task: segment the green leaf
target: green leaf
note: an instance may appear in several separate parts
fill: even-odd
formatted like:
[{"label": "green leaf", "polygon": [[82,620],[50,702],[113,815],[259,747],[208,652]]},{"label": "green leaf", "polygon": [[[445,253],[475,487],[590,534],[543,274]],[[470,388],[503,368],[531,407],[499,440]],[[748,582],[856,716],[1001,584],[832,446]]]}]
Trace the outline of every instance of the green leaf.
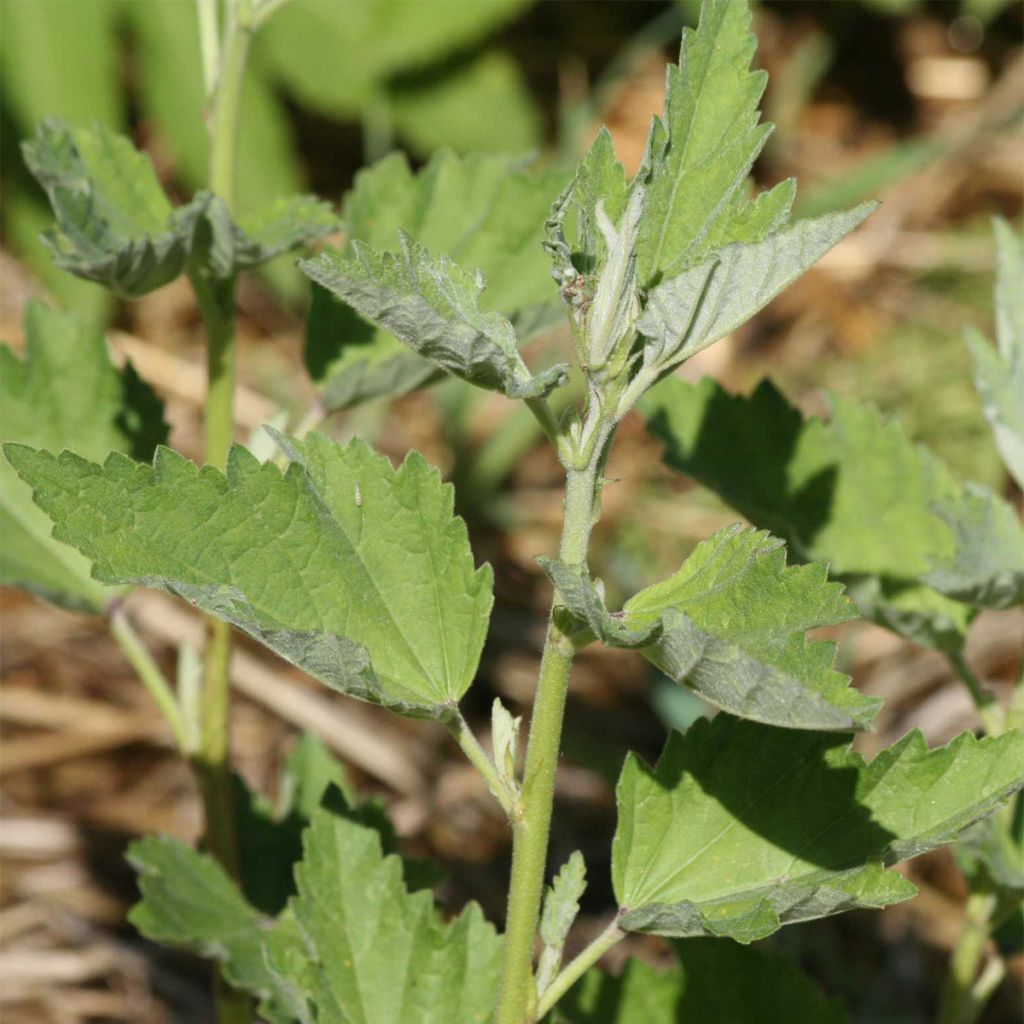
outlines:
[{"label": "green leaf", "polygon": [[272,1024],[289,1024],[294,1018],[289,995],[268,967],[266,951],[269,946],[280,946],[277,955],[282,959],[286,948],[301,949],[299,935],[286,919],[277,922],[257,912],[245,899],[217,861],[170,837],[147,837],[130,845],[127,858],[139,874],[139,886],[142,898],[129,914],[129,921],[148,939],[188,950],[218,962],[226,980],[235,987],[250,992],[261,999],[260,1015]]},{"label": "green leaf", "polygon": [[848,1019],[839,1001],[830,999],[787,956],[718,939],[690,939],[671,943],[679,965],[662,971],[636,959],[629,960],[618,978],[593,969],[558,1005],[556,1018],[560,1024],[709,1024],[762,1024],[785,1021],[789,1024],[844,1024]]},{"label": "green leaf", "polygon": [[866,764],[842,738],[823,733],[781,730],[720,715],[711,721],[699,720],[685,735],[673,734],[654,769],[630,754],[617,787],[619,822],[613,846],[613,882],[624,929],[678,936],[727,935],[745,943],[766,936],[785,924],[829,915],[857,907],[879,907],[911,897],[915,890],[905,878],[883,867],[945,844],[1024,786],[1024,738],[1016,731],[982,741],[965,733],[943,748],[929,751],[919,732],[911,733]]},{"label": "green leaf", "polygon": [[957,650],[972,616],[971,607],[947,598],[919,581],[937,565],[944,564],[956,552],[954,536],[933,508],[956,499],[961,490],[944,465],[926,450],[912,444],[898,424],[884,422],[874,408],[835,399],[831,421],[803,416],[767,381],[748,397],[730,395],[710,379],[695,385],[667,378],[639,403],[650,430],[666,444],[665,460],[716,492],[754,524],[784,538],[793,556],[801,561],[826,560],[833,575],[843,580],[862,613],[924,644]]},{"label": "green leaf", "polygon": [[502,941],[474,903],[445,924],[428,891],[409,893],[403,881],[401,860],[395,855],[383,857],[378,832],[324,809],[316,813],[304,839],[304,858],[296,870],[298,894],[289,907],[304,941],[300,958],[286,947],[284,957],[269,952],[270,965],[281,981],[301,997],[305,1011],[303,1018],[323,1024],[443,1024],[489,1021],[496,999]]},{"label": "green leaf", "polygon": [[579,901],[586,888],[586,869],[582,853],[574,851],[558,873],[550,887],[546,890],[539,928],[542,947],[536,974],[537,992],[542,995],[555,978],[560,968],[565,941],[579,911]]},{"label": "green leaf", "polygon": [[1024,530],[1013,507],[987,489],[975,484],[968,484],[958,496],[936,505],[934,511],[949,527],[955,539],[955,550],[951,555],[939,560],[924,578],[927,583],[942,593],[975,606],[1002,609],[1024,604]]},{"label": "green leaf", "polygon": [[1024,488],[1024,295],[1020,283],[1024,278],[1024,241],[1003,219],[995,218],[994,223],[997,251],[997,276],[995,293],[997,346],[995,350],[977,329],[968,328],[966,339],[974,360],[976,386],[1005,464],[1018,483]]},{"label": "green leaf", "polygon": [[684,28],[679,64],[669,66],[664,118],[654,120],[639,178],[646,186],[645,209],[637,251],[638,273],[641,285],[648,288],[699,263],[704,256],[732,242],[758,242],[787,221],[794,192],[793,182],[783,182],[751,203],[747,198],[747,176],[772,127],[759,122],[758,104],[766,84],[766,73],[747,71],[757,43],[749,31],[751,16],[749,5],[728,0],[709,0],[702,7],[698,29]]},{"label": "green leaf", "polygon": [[520,356],[512,323],[500,313],[483,311],[478,298],[487,285],[482,271],[472,275],[443,255],[434,256],[404,231],[399,231],[401,253],[379,252],[356,241],[350,258],[327,252],[299,264],[306,275],[442,369],[482,388],[498,391],[514,398],[541,397],[565,382],[568,368],[559,364],[533,376]]},{"label": "green leaf", "polygon": [[[59,450],[72,446],[92,458],[103,458],[113,450],[148,459],[167,434],[161,402],[128,364],[122,371],[112,366],[102,334],[83,325],[77,318],[33,302],[26,306],[24,328],[27,349],[22,361],[6,346],[0,347],[0,403],[3,407],[2,440]],[[30,487],[20,481],[6,458],[0,461],[0,522],[4,539],[0,570],[0,579],[67,607],[96,612],[115,594],[91,578],[89,562],[72,548],[52,538],[49,518],[32,503]]]},{"label": "green leaf", "polygon": [[96,579],[162,588],[231,623],[335,689],[407,714],[436,717],[448,714],[473,680],[485,636],[492,599],[490,566],[475,571],[464,523],[452,515],[453,492],[418,453],[412,453],[398,470],[358,439],[343,447],[315,434],[300,442],[278,437],[293,464],[285,474],[258,462],[242,445],[232,448],[226,476],[209,466],[200,470],[175,452],[160,448],[151,468],[115,454],[101,467],[67,452],[59,456],[10,445],[6,453],[55,523],[55,534],[93,559]]},{"label": "green leaf", "polygon": [[656,362],[663,374],[743,324],[809,268],[871,213],[876,204],[864,204],[850,211],[798,222],[757,243],[734,243],[701,264],[655,286],[648,295],[647,304],[636,326],[646,339],[645,361]]},{"label": "green leaf", "polygon": [[99,282],[126,297],[136,297],[170,282],[181,273],[195,242],[208,198],[199,196],[187,206],[173,210],[146,156],[138,152],[127,139],[97,124],[93,129],[71,128],[55,117],[42,122],[34,139],[23,144],[25,163],[47,192],[57,223],[45,238],[58,266],[88,280]]},{"label": "green leaf", "polygon": [[612,646],[636,647],[670,678],[693,689],[707,702],[738,716],[782,727],[847,731],[870,726],[881,702],[849,687],[849,678],[833,670],[834,644],[804,640],[807,629],[849,621],[857,616],[839,584],[828,582],[824,564],[787,567],[783,543],[765,533],[733,525],[698,544],[677,574],[636,594],[617,615],[609,614],[589,577],[560,563],[543,563],[571,613],[586,623],[594,634]]},{"label": "green leaf", "polygon": [[[544,217],[563,180],[556,172],[528,173],[517,158],[479,155],[463,158],[442,151],[415,175],[404,157],[396,153],[357,174],[354,187],[344,201],[343,215],[347,225],[346,257],[352,255],[355,240],[381,250],[397,251],[399,228],[408,232],[422,245],[466,265],[482,269],[488,281],[488,290],[479,296],[483,309],[505,314],[518,324],[528,313],[546,305],[550,312],[519,333],[524,342],[534,330],[561,317],[540,243]],[[314,284],[305,358],[313,379],[324,387],[322,400],[328,408],[340,408],[366,399],[396,394],[413,389],[438,376],[439,370],[389,333],[371,326],[347,305]]]},{"label": "green leaf", "polygon": [[857,615],[840,585],[828,582],[826,568],[822,563],[787,567],[784,544],[766,533],[730,526],[699,544],[674,576],[637,593],[624,607],[625,623],[636,629],[661,621],[663,630],[641,651],[671,678],[694,689],[703,699],[740,717],[789,728],[845,730],[870,727],[882,701],[863,696],[849,686],[849,678],[833,669],[834,643],[805,640],[807,629],[849,621]]}]

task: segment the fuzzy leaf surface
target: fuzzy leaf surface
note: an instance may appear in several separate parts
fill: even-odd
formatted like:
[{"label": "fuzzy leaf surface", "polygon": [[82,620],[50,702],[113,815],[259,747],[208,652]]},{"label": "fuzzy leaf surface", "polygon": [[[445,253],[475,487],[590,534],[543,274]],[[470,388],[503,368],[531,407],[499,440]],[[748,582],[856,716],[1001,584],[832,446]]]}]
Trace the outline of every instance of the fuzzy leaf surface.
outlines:
[{"label": "fuzzy leaf surface", "polygon": [[720,939],[689,939],[671,943],[679,965],[663,971],[632,958],[617,978],[594,969],[557,1005],[556,1020],[561,1024],[693,1024],[764,1024],[769,1021],[785,1021],[791,1024],[844,1024],[848,1019],[839,1002],[828,998],[811,978],[801,971],[790,957]]},{"label": "fuzzy leaf surface", "polygon": [[400,253],[380,252],[356,242],[349,259],[327,251],[299,266],[312,279],[443,370],[483,388],[518,398],[544,396],[567,379],[567,367],[557,365],[533,377],[519,354],[514,327],[506,316],[481,309],[479,297],[486,286],[482,272],[473,275],[443,255],[435,256],[400,229]]},{"label": "fuzzy leaf surface", "polygon": [[[560,317],[555,290],[541,249],[542,223],[565,177],[554,171],[530,172],[520,160],[498,155],[457,156],[442,150],[423,169],[413,174],[405,157],[396,153],[359,172],[342,208],[348,234],[342,254],[351,257],[356,240],[382,251],[398,251],[399,227],[428,249],[484,272],[489,286],[479,297],[482,308],[512,318],[523,342],[530,334],[519,329],[525,313],[547,309],[546,317],[533,315],[531,329],[541,328]],[[440,374],[437,368],[393,335],[362,318],[351,307],[316,284],[307,332],[306,363],[313,378],[323,389],[322,400],[328,408],[341,408],[367,399],[397,394],[417,387]]]},{"label": "fuzzy leaf surface", "polygon": [[698,265],[655,286],[648,295],[647,305],[636,326],[647,340],[646,347],[666,372],[746,322],[871,214],[876,205],[868,203],[846,212],[800,221],[756,243],[733,243]]},{"label": "fuzzy leaf surface", "polygon": [[720,935],[750,943],[789,923],[826,916],[857,907],[880,907],[908,898],[916,891],[905,878],[883,867],[948,843],[1023,786],[1024,738],[1016,731],[982,741],[965,733],[943,748],[929,751],[920,733],[912,732],[867,764],[849,749],[848,740],[823,733],[782,730],[721,715],[710,721],[700,720],[684,735],[673,733],[654,768],[629,755],[618,784],[619,823],[613,845],[613,882],[625,929],[673,936]]},{"label": "fuzzy leaf surface", "polygon": [[663,627],[641,651],[675,681],[686,684],[712,704],[740,717],[788,728],[842,730],[869,728],[880,704],[878,699],[865,697],[849,686],[849,678],[833,670],[835,644],[805,639],[807,629],[849,621],[857,614],[840,585],[828,581],[826,567],[820,563],[787,567],[784,543],[764,532],[733,525],[700,543],[675,575],[636,594],[623,608],[625,625],[638,630],[660,621]]},{"label": "fuzzy leaf surface", "polygon": [[975,383],[982,400],[984,412],[992,427],[997,445],[1007,467],[1020,486],[1024,489],[1024,289],[1020,286],[1024,278],[1024,240],[1001,218],[994,220],[997,253],[995,298],[997,347],[992,346],[978,330],[971,328],[966,332],[967,342],[974,360]]},{"label": "fuzzy leaf surface", "polygon": [[171,450],[160,448],[151,467],[114,454],[100,467],[66,451],[59,457],[16,445],[5,450],[18,472],[34,488],[36,501],[55,523],[55,534],[93,560],[96,579],[165,589],[230,622],[333,688],[406,714],[437,717],[450,711],[474,679],[492,602],[491,567],[475,570],[463,520],[452,515],[453,491],[416,452],[397,470],[360,440],[341,446],[315,434],[301,442],[279,438],[292,463],[286,474],[255,459],[242,445],[232,448],[226,475],[207,466],[200,470]]},{"label": "fuzzy leaf surface", "polygon": [[862,613],[918,642],[957,650],[973,614],[972,607],[947,597],[921,581],[936,566],[947,564],[956,553],[956,538],[935,509],[957,501],[962,490],[941,461],[925,449],[912,443],[898,423],[884,421],[874,408],[835,399],[831,420],[802,416],[770,382],[764,382],[748,397],[731,395],[710,379],[696,385],[668,378],[639,403],[651,431],[665,443],[665,461],[709,487],[756,525],[784,538],[792,554],[801,561],[827,560],[831,574],[843,580]]},{"label": "fuzzy leaf surface", "polygon": [[305,944],[300,958],[287,949],[283,958],[270,951],[270,965],[283,984],[300,995],[305,1007],[303,1018],[323,1024],[440,1024],[488,1021],[495,1003],[500,966],[501,940],[475,903],[445,924],[428,891],[408,892],[403,881],[402,862],[396,855],[383,856],[378,832],[325,809],[318,811],[304,837],[304,858],[296,870],[298,894],[289,906]]},{"label": "fuzzy leaf surface", "polygon": [[[0,346],[0,401],[3,407],[2,440],[37,446],[56,451],[71,447],[94,459],[104,458],[110,451],[122,451],[138,458],[148,458],[167,435],[162,403],[128,364],[122,371],[112,365],[102,334],[87,327],[74,316],[31,302],[26,307],[24,326],[27,351],[20,360],[7,345]],[[32,502],[31,489],[19,479],[8,460],[0,458],[0,523],[4,540],[0,566],[0,580],[67,607],[97,612],[114,594],[91,577],[89,562],[71,547],[52,538],[49,518]]]},{"label": "fuzzy leaf surface", "polygon": [[640,175],[646,187],[645,209],[637,252],[640,285],[648,288],[697,264],[704,256],[734,242],[757,242],[783,225],[788,218],[794,194],[793,181],[783,182],[751,202],[747,194],[747,177],[771,130],[771,125],[759,123],[758,105],[768,78],[764,72],[748,70],[757,43],[750,31],[751,12],[747,4],[728,0],[711,0],[703,4],[697,29],[684,29],[678,65],[669,65],[664,116],[654,119]]},{"label": "fuzzy leaf surface", "polygon": [[168,283],[180,274],[197,243],[198,231],[209,197],[202,194],[185,207],[172,208],[157,179],[149,159],[127,139],[97,124],[93,129],[73,128],[53,117],[41,123],[35,138],[22,145],[26,164],[47,193],[57,222],[45,237],[57,265],[83,278],[100,283],[126,297],[137,297]]}]

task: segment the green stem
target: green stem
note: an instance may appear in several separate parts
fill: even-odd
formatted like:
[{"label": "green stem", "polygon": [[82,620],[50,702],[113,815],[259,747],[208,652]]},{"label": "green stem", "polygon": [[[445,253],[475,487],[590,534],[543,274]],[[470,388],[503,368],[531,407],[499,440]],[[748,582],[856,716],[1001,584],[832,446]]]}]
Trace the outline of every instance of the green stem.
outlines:
[{"label": "green stem", "polygon": [[993,914],[997,905],[997,897],[995,893],[980,892],[971,894],[968,900],[964,926],[951,960],[950,969],[943,992],[940,1014],[940,1024],[975,1024],[994,989],[991,980],[992,974],[987,969],[979,979],[979,970],[989,938]]},{"label": "green stem", "polygon": [[481,746],[460,712],[456,711],[445,723],[449,731],[474,767],[478,770],[491,791],[511,820],[518,815],[518,796],[501,776],[493,762]]},{"label": "green stem", "polygon": [[561,998],[583,975],[592,966],[610,949],[625,937],[625,933],[618,926],[617,916],[601,934],[586,947],[564,968],[540,997],[537,1008],[537,1021],[542,1020]]},{"label": "green stem", "polygon": [[992,736],[999,736],[1005,729],[1004,715],[994,695],[984,688],[967,665],[962,652],[956,651],[947,655],[949,661],[969,692],[987,733]]},{"label": "green stem", "polygon": [[181,711],[173,690],[148,649],[135,631],[123,608],[116,603],[110,611],[108,620],[110,632],[170,726],[177,749],[186,755],[189,751],[188,734]]},{"label": "green stem", "polygon": [[[536,994],[533,971],[533,955],[543,889],[556,774],[569,675],[575,647],[555,622],[554,609],[560,597],[554,594],[531,720],[521,799],[521,817],[513,822],[513,855],[507,913],[503,972],[496,1024],[519,1024],[536,1019]],[[602,429],[585,467],[568,469],[560,559],[570,565],[584,565],[598,496],[598,474],[604,447],[611,434],[611,426]]]}]

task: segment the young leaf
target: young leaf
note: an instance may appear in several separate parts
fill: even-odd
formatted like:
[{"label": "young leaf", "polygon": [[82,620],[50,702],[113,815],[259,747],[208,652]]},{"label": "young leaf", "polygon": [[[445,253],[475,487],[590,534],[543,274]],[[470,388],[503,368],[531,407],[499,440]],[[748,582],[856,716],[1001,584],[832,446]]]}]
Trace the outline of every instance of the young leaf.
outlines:
[{"label": "young leaf", "polygon": [[755,243],[733,243],[695,267],[656,285],[648,294],[646,307],[636,325],[645,338],[649,358],[665,373],[747,321],[865,219],[877,204],[863,204],[855,209],[797,223]]},{"label": "young leaf", "polygon": [[442,1024],[488,1020],[495,1004],[502,941],[474,903],[445,925],[429,892],[408,893],[403,881],[401,860],[395,855],[383,857],[378,832],[324,809],[317,812],[304,838],[304,858],[296,870],[298,894],[289,907],[304,941],[300,958],[286,947],[284,956],[269,952],[270,966],[282,983],[300,995],[306,1011],[302,1018],[325,1024]]},{"label": "young leaf", "polygon": [[969,328],[965,336],[975,363],[975,382],[1005,464],[1020,486],[1024,489],[1024,290],[1020,287],[1024,276],[1024,240],[1001,218],[994,221],[997,252],[997,279],[995,292],[997,345],[995,350],[976,328]]},{"label": "young leaf", "polygon": [[846,1024],[848,1019],[839,1001],[830,999],[788,956],[719,939],[689,939],[671,943],[679,965],[662,971],[635,959],[629,961],[618,978],[593,969],[558,1005],[555,1017],[559,1024],[761,1024],[786,1021],[790,1024]]},{"label": "young leaf", "polygon": [[509,786],[511,791],[518,792],[517,767],[519,748],[519,739],[522,717],[513,717],[497,697],[492,704],[491,730],[494,755],[494,764],[501,779]]},{"label": "young leaf", "polygon": [[[521,161],[502,156],[475,155],[462,158],[442,151],[415,175],[402,155],[395,153],[356,175],[354,187],[345,199],[343,211],[348,230],[344,255],[351,256],[355,240],[381,250],[397,250],[399,227],[411,234],[420,244],[466,265],[482,268],[489,285],[479,299],[485,309],[503,313],[519,325],[525,311],[547,308],[547,317],[535,318],[534,330],[554,321],[560,315],[540,244],[543,219],[564,177],[554,171],[528,172]],[[316,284],[307,332],[306,362],[312,376],[324,389],[321,399],[328,408],[339,408],[370,398],[402,393],[441,375],[437,368],[390,334],[370,325],[348,306]]]},{"label": "young leaf", "polygon": [[197,234],[209,197],[202,195],[186,206],[173,210],[146,156],[138,152],[129,140],[97,124],[93,129],[71,128],[55,117],[42,122],[34,139],[23,144],[24,161],[48,194],[57,224],[45,237],[58,265],[81,277],[103,284],[125,297],[136,297],[166,284],[180,274],[197,241]]},{"label": "young leaf", "polygon": [[[26,307],[24,325],[26,352],[22,361],[5,345],[0,347],[0,403],[3,407],[2,440],[59,450],[73,446],[89,458],[100,459],[113,450],[148,459],[167,434],[162,403],[129,365],[120,371],[111,364],[102,333],[86,328],[77,318],[31,301]],[[115,594],[91,578],[89,562],[72,548],[52,538],[49,518],[32,503],[30,488],[18,479],[7,459],[0,459],[0,524],[4,539],[0,561],[0,582],[20,587],[67,607],[96,612]]]},{"label": "young leaf", "polygon": [[541,941],[543,945],[536,974],[538,996],[543,994],[556,976],[561,964],[563,950],[566,939],[579,911],[579,901],[586,888],[586,869],[582,854],[575,850],[563,866],[546,892],[539,929]]},{"label": "young leaf", "polygon": [[503,314],[481,310],[478,296],[486,286],[482,272],[472,275],[446,257],[432,255],[404,231],[399,231],[401,253],[378,252],[356,241],[349,259],[327,251],[299,266],[312,279],[443,370],[483,388],[498,391],[514,398],[541,397],[565,382],[568,369],[560,364],[533,377],[519,354],[513,325]]},{"label": "young leaf", "polygon": [[571,612],[586,622],[596,636],[613,646],[635,647],[676,682],[687,685],[709,702],[740,717],[788,728],[842,730],[869,728],[881,702],[861,695],[849,686],[848,678],[833,670],[834,644],[804,640],[807,629],[846,622],[857,616],[840,585],[828,582],[823,564],[787,567],[783,543],[763,532],[735,526],[725,528],[697,546],[676,575],[633,596],[618,615],[609,614],[589,578],[557,563],[547,563],[547,570]]},{"label": "young leaf", "polygon": [[766,73],[747,71],[757,43],[749,31],[751,16],[748,5],[730,0],[710,0],[703,4],[697,30],[684,29],[679,64],[668,67],[666,104],[663,118],[654,120],[640,177],[646,184],[645,210],[637,252],[639,281],[648,288],[698,263],[706,255],[732,242],[758,242],[787,221],[794,192],[793,182],[783,182],[751,203],[747,198],[747,176],[772,127],[759,122],[758,104],[766,84]]},{"label": "young leaf", "polygon": [[753,523],[784,538],[792,554],[801,561],[827,560],[831,574],[844,580],[862,613],[921,643],[956,650],[961,644],[973,610],[921,583],[921,578],[955,554],[955,538],[933,509],[957,498],[959,487],[943,464],[926,450],[912,444],[898,424],[884,422],[873,408],[835,399],[831,421],[803,417],[770,383],[764,381],[750,397],[731,396],[710,379],[696,385],[668,378],[639,403],[650,430],[666,444],[665,461],[714,490]]},{"label": "young leaf", "polygon": [[327,684],[353,696],[416,716],[445,716],[472,682],[485,636],[492,598],[490,566],[475,570],[463,521],[452,516],[452,490],[416,452],[398,470],[358,439],[343,447],[313,434],[304,441],[280,440],[293,463],[286,474],[258,462],[242,445],[232,448],[226,476],[208,466],[200,470],[175,452],[160,448],[151,468],[115,454],[101,467],[66,452],[59,457],[20,446],[7,446],[8,457],[35,492],[36,501],[55,521],[55,534],[92,559],[96,578],[106,582],[128,582],[168,590],[233,624]]},{"label": "young leaf", "polygon": [[619,823],[613,846],[613,881],[624,929],[677,936],[725,935],[746,943],[765,936],[788,923],[820,917],[856,907],[879,907],[908,898],[916,890],[905,878],[883,867],[948,843],[1023,786],[1024,738],[1016,731],[982,741],[965,733],[943,748],[929,751],[919,732],[911,733],[867,764],[849,749],[848,740],[822,733],[781,730],[720,715],[711,721],[699,720],[685,735],[673,734],[654,769],[630,754],[618,784]]}]

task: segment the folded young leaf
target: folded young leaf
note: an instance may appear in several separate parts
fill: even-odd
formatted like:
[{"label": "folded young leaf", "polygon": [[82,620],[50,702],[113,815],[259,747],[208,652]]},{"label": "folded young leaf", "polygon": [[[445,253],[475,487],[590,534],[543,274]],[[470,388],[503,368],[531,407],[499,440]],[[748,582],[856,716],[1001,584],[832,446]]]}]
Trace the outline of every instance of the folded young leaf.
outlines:
[{"label": "folded young leaf", "polygon": [[[830,422],[803,416],[767,381],[748,397],[730,395],[710,379],[694,386],[679,379],[666,379],[639,403],[650,430],[666,444],[665,461],[711,488],[756,525],[784,538],[792,554],[801,561],[827,560],[831,574],[844,580],[862,613],[916,641],[936,647],[959,649],[973,613],[971,606],[951,599],[920,582],[935,566],[947,563],[956,553],[956,538],[934,509],[958,500],[960,487],[943,464],[927,450],[912,443],[897,423],[884,421],[875,409],[836,399]],[[985,564],[995,564],[1003,556],[995,551]]]},{"label": "folded young leaf", "polygon": [[976,328],[967,329],[966,339],[974,360],[975,382],[1005,464],[1020,486],[1024,489],[1024,290],[1020,287],[1024,276],[1024,240],[1001,218],[994,220],[997,254],[997,279],[995,292],[997,345],[995,350]]},{"label": "folded young leaf", "polygon": [[593,969],[558,1005],[555,1016],[557,1024],[757,1024],[786,1021],[790,1024],[844,1024],[848,1019],[839,1001],[831,999],[788,956],[719,939],[689,939],[671,943],[680,965],[662,971],[634,958],[628,962],[617,978]]},{"label": "folded young leaf", "polygon": [[648,294],[646,307],[638,322],[638,330],[646,337],[647,362],[656,362],[663,374],[747,321],[871,214],[877,204],[867,203],[849,211],[798,222],[756,243],[733,243],[698,265],[655,286]]},{"label": "folded young leaf", "polygon": [[514,398],[541,397],[565,382],[568,368],[559,364],[533,377],[519,354],[514,328],[506,316],[480,309],[479,296],[486,286],[482,272],[472,275],[445,256],[434,256],[403,231],[399,231],[401,253],[379,252],[355,241],[350,258],[326,251],[314,259],[300,262],[301,269],[315,281],[443,370],[483,388],[498,391]]},{"label": "folded young leaf", "polygon": [[55,534],[93,560],[96,579],[165,589],[230,622],[333,688],[408,715],[439,717],[449,714],[474,677],[493,599],[490,566],[475,570],[463,520],[452,515],[453,491],[418,453],[412,453],[398,470],[358,439],[343,447],[315,433],[302,442],[278,437],[293,464],[283,476],[273,465],[259,463],[242,445],[232,448],[226,476],[208,466],[201,470],[169,449],[159,448],[151,468],[114,454],[101,467],[66,452],[59,457],[20,446],[7,446],[6,453],[55,525]]},{"label": "folded young leaf", "polygon": [[697,29],[684,29],[678,66],[669,66],[664,118],[654,120],[639,178],[646,183],[645,209],[637,252],[639,281],[646,289],[700,262],[703,257],[734,241],[757,242],[786,223],[794,194],[794,182],[786,180],[752,202],[747,197],[747,176],[773,126],[759,123],[758,105],[766,83],[766,73],[746,71],[756,48],[756,39],[749,31],[751,16],[749,5],[728,0],[711,0],[703,4]]},{"label": "folded young leaf", "polygon": [[[529,172],[520,160],[498,155],[457,156],[447,151],[437,153],[420,172],[413,174],[404,156],[395,153],[357,174],[352,191],[345,197],[343,213],[347,225],[345,255],[351,255],[354,240],[381,250],[396,251],[400,227],[433,252],[443,253],[461,264],[482,269],[488,281],[488,290],[479,297],[483,307],[512,318],[521,341],[562,317],[540,244],[544,218],[565,177],[560,171]],[[369,324],[349,307],[316,284],[307,331],[306,362],[313,379],[324,388],[321,400],[330,408],[340,408],[365,399],[403,393],[441,375],[437,368],[390,334]],[[523,312],[547,309],[547,315],[526,326]]]},{"label": "folded young leaf", "polygon": [[378,833],[325,808],[317,812],[304,838],[304,858],[296,870],[298,894],[289,907],[304,943],[299,957],[289,948],[268,951],[269,965],[279,980],[303,1001],[302,1019],[325,1024],[440,1024],[489,1020],[496,1001],[502,941],[474,903],[445,924],[428,891],[409,893],[403,881],[401,860],[395,855],[383,857]]},{"label": "folded young leaf", "polygon": [[852,690],[847,677],[833,670],[834,644],[805,641],[807,629],[849,621],[857,616],[841,585],[829,582],[823,564],[787,567],[784,544],[766,533],[733,525],[698,544],[677,574],[636,594],[617,615],[609,613],[587,574],[557,562],[542,563],[570,612],[588,625],[593,634],[611,646],[636,647],[672,679],[689,687],[713,705],[740,717],[788,728],[838,730],[869,728],[881,702]]},{"label": "folded young leaf", "polygon": [[35,138],[22,144],[25,163],[48,194],[57,225],[44,237],[59,266],[81,277],[103,284],[125,297],[138,297],[167,283],[179,275],[197,242],[197,233],[210,197],[202,194],[185,207],[172,208],[159,183],[148,158],[134,148],[129,140],[97,124],[93,129],[71,128],[55,117],[41,123]]},{"label": "folded young leaf", "polygon": [[[3,408],[1,440],[39,446],[55,450],[73,447],[89,458],[101,459],[114,449],[147,460],[167,435],[162,403],[128,364],[120,371],[111,363],[102,334],[86,327],[72,315],[51,310],[36,301],[26,306],[24,325],[26,352],[22,361],[6,345],[0,346],[0,402]],[[8,460],[0,458],[0,527],[4,540],[0,554],[0,582],[24,589],[63,606],[97,613],[117,593],[91,579],[89,560],[51,536],[51,521],[33,504],[30,488],[18,479]]]},{"label": "folded young leaf", "polygon": [[929,751],[919,732],[911,733],[867,764],[849,749],[848,740],[822,733],[783,730],[722,716],[697,722],[685,735],[673,734],[654,769],[630,754],[617,787],[619,822],[613,846],[613,882],[624,929],[675,936],[726,935],[746,943],[765,936],[788,923],[820,917],[858,907],[879,907],[911,897],[915,889],[905,878],[883,867],[947,843],[1024,786],[1024,738],[1016,731],[982,741],[965,733],[943,748]]},{"label": "folded young leaf", "polygon": [[546,890],[539,929],[542,946],[536,973],[537,994],[543,994],[557,975],[562,959],[562,954],[566,939],[579,911],[579,901],[586,888],[586,868],[582,853],[574,851],[554,879],[552,885]]}]

